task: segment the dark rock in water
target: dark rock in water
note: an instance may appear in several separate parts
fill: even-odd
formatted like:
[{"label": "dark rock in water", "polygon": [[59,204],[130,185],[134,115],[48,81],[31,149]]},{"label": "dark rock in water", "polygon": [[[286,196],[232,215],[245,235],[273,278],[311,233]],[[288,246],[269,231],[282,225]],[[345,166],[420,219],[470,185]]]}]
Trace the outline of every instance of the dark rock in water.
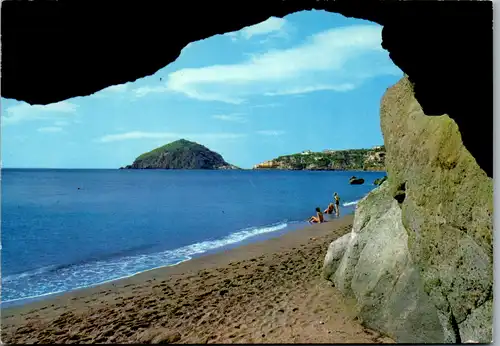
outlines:
[{"label": "dark rock in water", "polygon": [[377,178],[374,182],[374,185],[379,186],[384,182],[387,180],[387,176],[385,176],[381,178]]},{"label": "dark rock in water", "polygon": [[132,165],[125,166],[124,169],[237,169],[239,168],[226,162],[221,155],[208,149],[202,145],[182,139],[180,140],[173,142],[143,154],[136,158]]},{"label": "dark rock in water", "polygon": [[360,185],[364,183],[364,179],[362,178],[358,178],[354,176],[350,178],[349,181],[349,182],[352,186],[353,184]]}]

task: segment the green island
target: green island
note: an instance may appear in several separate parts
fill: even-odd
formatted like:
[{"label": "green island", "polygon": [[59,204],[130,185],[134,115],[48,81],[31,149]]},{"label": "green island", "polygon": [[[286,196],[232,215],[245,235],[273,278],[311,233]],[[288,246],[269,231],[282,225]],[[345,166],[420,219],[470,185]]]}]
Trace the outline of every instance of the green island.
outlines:
[{"label": "green island", "polygon": [[183,139],[180,139],[142,154],[136,158],[132,164],[119,169],[213,169],[217,170],[228,169],[239,169],[239,168],[226,162],[221,155],[200,144]]}]

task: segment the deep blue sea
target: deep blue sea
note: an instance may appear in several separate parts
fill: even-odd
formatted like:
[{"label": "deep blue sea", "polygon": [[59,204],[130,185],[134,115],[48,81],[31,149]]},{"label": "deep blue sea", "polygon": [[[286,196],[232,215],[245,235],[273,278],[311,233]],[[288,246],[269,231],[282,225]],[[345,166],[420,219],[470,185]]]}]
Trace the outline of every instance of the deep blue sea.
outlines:
[{"label": "deep blue sea", "polygon": [[[316,205],[324,209],[332,199],[333,192],[337,191],[341,198],[341,216],[353,212],[357,201],[374,188],[373,181],[386,173],[380,172],[249,171],[110,170],[38,170],[4,169],[1,176],[2,188],[1,192],[2,302],[25,302],[30,298],[71,290],[129,276],[149,269],[176,264],[202,254],[214,252],[246,243],[270,238],[308,225],[303,221],[313,214]],[[365,178],[365,185],[348,185],[348,178],[353,175]]]}]

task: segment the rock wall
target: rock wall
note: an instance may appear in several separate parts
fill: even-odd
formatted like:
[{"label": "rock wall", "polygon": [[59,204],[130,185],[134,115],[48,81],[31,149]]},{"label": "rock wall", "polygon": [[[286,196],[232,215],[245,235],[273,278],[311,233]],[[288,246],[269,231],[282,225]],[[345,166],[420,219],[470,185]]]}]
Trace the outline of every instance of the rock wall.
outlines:
[{"label": "rock wall", "polygon": [[332,243],[326,256],[323,271],[324,277],[334,282],[336,287],[346,295],[355,298],[357,302],[356,308],[358,315],[366,326],[381,331],[399,342],[410,343],[421,343],[444,342],[446,338],[439,319],[437,311],[424,291],[417,269],[411,259],[407,244],[408,236],[402,223],[401,210],[396,200],[391,196],[389,183],[385,182],[360,202],[357,209],[352,232]]},{"label": "rock wall", "polygon": [[[470,340],[481,342],[492,342],[493,262],[493,181],[486,175],[463,145],[456,123],[447,116],[427,117],[414,97],[412,84],[405,77],[385,93],[381,106],[381,124],[387,153],[386,160],[388,180],[359,203],[350,240],[345,247],[341,260],[331,260],[339,257],[339,245],[331,246],[336,252],[334,257],[330,252],[325,260],[324,274],[344,293],[356,298],[359,315],[366,324],[387,334],[399,342],[464,342]],[[344,245],[346,240],[338,240]]]}]

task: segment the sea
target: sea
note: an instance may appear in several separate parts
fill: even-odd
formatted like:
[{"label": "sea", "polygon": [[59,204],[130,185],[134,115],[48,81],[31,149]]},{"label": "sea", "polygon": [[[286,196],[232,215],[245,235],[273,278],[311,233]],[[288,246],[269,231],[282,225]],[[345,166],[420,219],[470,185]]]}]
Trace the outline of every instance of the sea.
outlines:
[{"label": "sea", "polygon": [[[358,201],[374,188],[373,181],[385,175],[385,172],[326,171],[206,170],[108,170],[48,169],[3,169],[1,176],[1,296],[2,308],[45,298],[49,296],[122,278],[159,267],[174,265],[201,255],[271,238],[308,226],[306,219],[315,214],[315,207],[325,208],[333,199],[333,193],[337,192],[341,199],[341,216],[354,212]],[[365,185],[349,185],[349,178],[353,175],[364,178]]]}]

